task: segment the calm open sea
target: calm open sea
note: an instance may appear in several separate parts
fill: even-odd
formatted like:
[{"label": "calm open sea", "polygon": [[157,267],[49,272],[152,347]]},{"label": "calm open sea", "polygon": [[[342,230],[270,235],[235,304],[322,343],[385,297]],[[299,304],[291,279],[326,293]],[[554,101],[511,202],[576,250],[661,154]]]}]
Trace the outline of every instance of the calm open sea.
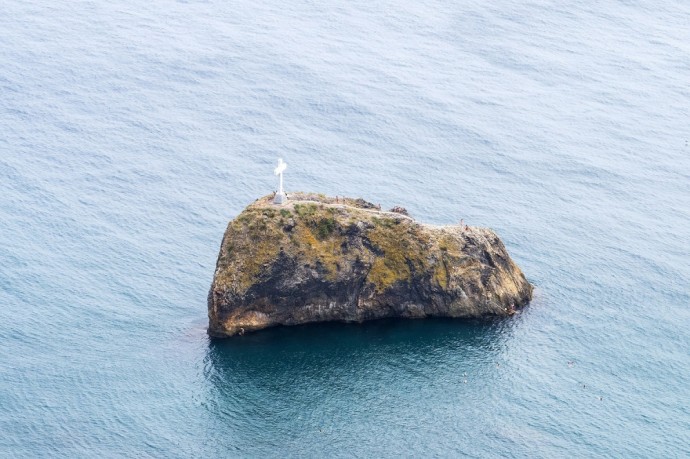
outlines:
[{"label": "calm open sea", "polygon": [[[689,457],[690,447],[690,2],[677,0],[577,1],[244,1],[71,1],[3,0],[0,13],[0,457],[403,457]],[[484,324],[445,320],[377,322],[359,325],[330,324],[277,329],[214,343],[206,337],[206,297],[225,225],[249,203],[277,187],[272,171],[279,155],[287,161],[286,189],[363,197],[386,207],[402,205],[421,221],[437,224],[465,222],[494,228],[537,290],[531,308],[513,319]]]}]

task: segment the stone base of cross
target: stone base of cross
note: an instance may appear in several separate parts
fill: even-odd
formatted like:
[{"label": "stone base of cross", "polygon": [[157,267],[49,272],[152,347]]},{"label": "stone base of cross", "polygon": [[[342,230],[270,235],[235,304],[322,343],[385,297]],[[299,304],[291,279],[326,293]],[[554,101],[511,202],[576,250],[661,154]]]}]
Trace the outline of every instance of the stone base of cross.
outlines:
[{"label": "stone base of cross", "polygon": [[282,192],[278,192],[275,194],[274,201],[273,199],[274,204],[282,204],[287,201],[287,197],[286,193]]}]

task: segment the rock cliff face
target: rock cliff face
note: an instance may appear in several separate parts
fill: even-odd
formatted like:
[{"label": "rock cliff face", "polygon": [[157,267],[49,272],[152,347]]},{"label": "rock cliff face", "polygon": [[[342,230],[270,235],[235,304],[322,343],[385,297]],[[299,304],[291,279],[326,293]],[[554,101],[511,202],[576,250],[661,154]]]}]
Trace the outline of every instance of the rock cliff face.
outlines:
[{"label": "rock cliff face", "polygon": [[492,230],[475,227],[422,225],[402,213],[379,211],[375,206],[360,199],[336,199],[320,195],[296,193],[284,205],[274,205],[270,196],[256,200],[229,224],[222,242],[212,285],[208,296],[209,334],[213,337],[226,337],[277,325],[290,325],[322,321],[360,321],[391,317],[449,317],[469,318],[510,315],[531,300],[532,288],[519,268],[510,258],[503,244]]}]

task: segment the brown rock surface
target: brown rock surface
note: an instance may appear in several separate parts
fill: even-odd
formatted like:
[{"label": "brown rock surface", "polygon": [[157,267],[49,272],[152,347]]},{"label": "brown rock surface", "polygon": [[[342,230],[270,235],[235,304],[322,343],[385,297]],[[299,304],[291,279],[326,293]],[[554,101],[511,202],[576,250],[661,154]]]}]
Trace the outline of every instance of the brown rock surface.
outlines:
[{"label": "brown rock surface", "polygon": [[502,242],[492,230],[474,227],[424,225],[403,214],[379,211],[376,206],[361,199],[333,198],[315,194],[291,193],[289,202],[274,206],[270,196],[262,198],[250,205],[229,224],[222,242],[212,285],[208,296],[209,334],[213,337],[226,337],[277,325],[291,325],[322,321],[360,321],[391,317],[452,317],[469,318],[510,315],[531,300],[532,288],[519,268],[510,258]]}]

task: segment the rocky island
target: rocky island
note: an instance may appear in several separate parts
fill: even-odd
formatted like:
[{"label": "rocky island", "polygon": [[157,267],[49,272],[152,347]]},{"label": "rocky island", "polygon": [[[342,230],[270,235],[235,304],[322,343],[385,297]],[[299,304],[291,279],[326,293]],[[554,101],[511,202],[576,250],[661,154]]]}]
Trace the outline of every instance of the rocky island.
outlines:
[{"label": "rocky island", "polygon": [[208,296],[209,336],[226,337],[278,325],[292,325],[323,321],[358,321],[397,317],[417,318],[430,317],[478,318],[513,314],[531,299],[533,289],[518,266],[512,261],[499,237],[490,229],[462,225],[436,226],[418,223],[400,207],[387,212],[361,199],[335,198],[316,194],[296,193],[281,204],[275,204],[272,195],[258,199],[229,223],[222,242],[212,285]]}]

